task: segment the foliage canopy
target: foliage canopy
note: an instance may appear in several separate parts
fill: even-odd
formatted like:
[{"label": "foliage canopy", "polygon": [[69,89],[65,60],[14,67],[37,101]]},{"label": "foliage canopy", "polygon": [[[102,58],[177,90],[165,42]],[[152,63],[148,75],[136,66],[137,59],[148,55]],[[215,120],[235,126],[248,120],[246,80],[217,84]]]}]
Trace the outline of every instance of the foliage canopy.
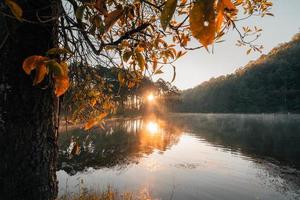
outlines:
[{"label": "foliage canopy", "polygon": [[[43,55],[33,55],[25,60],[23,64],[24,71],[28,74],[35,69],[35,77],[33,81],[33,85],[41,84],[47,75],[53,80],[56,95],[61,96],[71,87],[80,81],[86,83],[82,88],[89,91],[94,95],[96,90],[98,103],[104,106],[92,115],[94,119],[108,112],[111,106],[105,106],[112,98],[112,93],[102,87],[110,88],[110,84],[106,84],[107,78],[99,76],[97,66],[101,66],[118,69],[118,79],[121,86],[130,88],[137,87],[143,77],[162,73],[163,66],[169,65],[173,67],[175,80],[175,69],[174,62],[185,54],[189,50],[199,49],[204,47],[209,51],[211,45],[222,41],[223,36],[231,29],[237,31],[240,37],[238,41],[238,46],[247,46],[249,50],[260,51],[262,47],[253,43],[259,36],[261,29],[256,27],[252,28],[248,27],[238,28],[237,22],[252,16],[260,16],[271,15],[270,10],[272,3],[267,0],[55,0],[52,6],[55,11],[52,16],[44,16],[42,10],[35,11],[40,21],[31,21],[23,17],[23,11],[17,0],[5,0],[1,5],[1,14],[8,16],[14,16],[22,23],[45,23],[51,21],[57,24],[54,37],[57,41],[56,48],[51,49]],[[76,67],[70,67],[70,63],[77,63]],[[195,46],[193,40],[197,40],[199,45]],[[92,107],[97,103],[92,103]]]}]

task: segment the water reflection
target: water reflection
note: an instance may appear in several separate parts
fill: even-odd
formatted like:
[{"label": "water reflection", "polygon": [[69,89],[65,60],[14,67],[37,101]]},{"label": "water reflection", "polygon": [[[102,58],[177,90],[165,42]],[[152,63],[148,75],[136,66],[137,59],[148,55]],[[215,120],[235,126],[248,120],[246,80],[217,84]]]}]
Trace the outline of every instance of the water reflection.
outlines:
[{"label": "water reflection", "polygon": [[142,188],[148,188],[158,199],[168,199],[175,186],[174,199],[214,199],[296,199],[300,199],[300,115],[235,115],[193,114],[173,114],[164,119],[152,118],[148,119],[114,120],[106,123],[103,129],[93,129],[88,133],[75,129],[67,133],[62,133],[59,142],[59,168],[64,170],[59,171],[58,175],[60,182],[60,193],[62,192],[67,179],[75,187],[77,178],[83,178],[88,187],[113,185],[122,190],[138,191]]},{"label": "water reflection", "polygon": [[148,123],[147,121],[147,126],[146,127],[149,132],[149,133],[154,134],[156,134],[158,132],[159,128],[158,122],[157,124],[155,121],[149,121]]},{"label": "water reflection", "polygon": [[88,167],[92,167],[96,169],[106,167],[114,167],[120,169],[124,169],[130,164],[139,162],[139,158],[152,153],[155,151],[163,152],[179,141],[179,138],[182,133],[178,128],[167,126],[163,121],[156,119],[144,120],[140,119],[128,120],[116,120],[107,122],[103,129],[97,128],[90,131],[88,133],[79,129],[73,130],[67,133],[62,133],[59,142],[59,168],[63,169],[70,174],[74,174],[78,171],[81,171]]}]

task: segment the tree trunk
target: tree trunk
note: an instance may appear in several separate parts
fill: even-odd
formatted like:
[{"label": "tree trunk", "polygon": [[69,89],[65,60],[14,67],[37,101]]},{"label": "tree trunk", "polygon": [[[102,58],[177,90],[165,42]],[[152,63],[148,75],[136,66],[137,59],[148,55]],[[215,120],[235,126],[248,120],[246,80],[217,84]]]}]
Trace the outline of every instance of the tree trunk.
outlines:
[{"label": "tree trunk", "polygon": [[[22,63],[25,58],[32,55],[44,55],[47,50],[53,47],[53,29],[55,24],[53,21],[45,23],[20,22],[9,17],[5,17],[0,15],[0,50],[0,151],[1,155],[0,174],[0,199],[32,199],[30,200],[40,199],[44,200],[56,198],[57,194],[56,166],[57,154],[57,129],[55,125],[56,117],[56,98],[53,94],[52,86],[49,79],[36,87],[32,86],[32,82],[34,74],[30,76],[26,75],[22,69]],[[24,12],[24,18],[31,21],[38,21],[36,16],[52,16],[51,0],[27,0],[20,4]]]}]

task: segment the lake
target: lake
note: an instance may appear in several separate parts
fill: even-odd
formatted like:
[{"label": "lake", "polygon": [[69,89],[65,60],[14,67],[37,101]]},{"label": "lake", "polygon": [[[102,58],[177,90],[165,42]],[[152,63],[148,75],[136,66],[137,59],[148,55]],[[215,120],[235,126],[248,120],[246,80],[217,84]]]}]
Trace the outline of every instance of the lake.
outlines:
[{"label": "lake", "polygon": [[120,192],[132,192],[139,195],[147,195],[153,199],[166,199],[189,200],[195,199],[212,200],[248,200],[253,199],[271,200],[300,199],[300,115],[286,114],[261,114],[257,115],[239,114],[170,114],[161,118],[153,116],[142,118],[110,120],[106,122],[104,126],[86,131],[74,128],[60,134],[59,145],[59,170],[57,174],[59,182],[59,196],[68,193],[78,193],[83,187],[95,191],[102,190],[110,186]]}]

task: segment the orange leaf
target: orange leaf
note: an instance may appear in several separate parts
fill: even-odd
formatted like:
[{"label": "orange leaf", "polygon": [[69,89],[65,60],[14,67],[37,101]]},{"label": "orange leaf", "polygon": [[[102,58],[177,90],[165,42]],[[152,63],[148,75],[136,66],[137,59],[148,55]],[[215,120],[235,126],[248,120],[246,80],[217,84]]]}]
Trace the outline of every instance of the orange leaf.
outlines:
[{"label": "orange leaf", "polygon": [[23,62],[23,66],[22,64],[23,70],[24,70],[26,74],[30,75],[31,71],[37,67],[40,63],[45,61],[49,58],[46,57],[34,55],[34,56],[27,57]]},{"label": "orange leaf", "polygon": [[41,82],[48,73],[48,69],[45,64],[41,64],[37,66],[36,71],[35,77],[33,83],[33,85],[36,85]]},{"label": "orange leaf", "polygon": [[192,34],[195,38],[199,40],[200,43],[206,47],[214,42],[215,36],[216,26],[215,19],[214,2],[210,0],[201,0],[203,1],[199,1],[195,2],[190,12],[190,27]]},{"label": "orange leaf", "polygon": [[96,0],[95,5],[95,7],[101,14],[106,15],[107,13],[106,0]]},{"label": "orange leaf", "polygon": [[68,76],[56,76],[55,78],[54,76],[55,86],[55,92],[56,96],[60,96],[66,92],[69,87],[69,80]]},{"label": "orange leaf", "polygon": [[216,18],[216,32],[218,33],[220,30],[221,29],[224,18],[224,16],[223,11],[219,11]]},{"label": "orange leaf", "polygon": [[94,118],[90,120],[85,124],[84,129],[84,130],[88,130],[97,124],[97,122],[98,122],[96,118]]},{"label": "orange leaf", "polygon": [[91,128],[97,124],[99,122],[105,117],[109,114],[105,112],[103,113],[102,113],[98,116],[89,120],[85,125],[84,128],[84,130],[87,130]]}]

